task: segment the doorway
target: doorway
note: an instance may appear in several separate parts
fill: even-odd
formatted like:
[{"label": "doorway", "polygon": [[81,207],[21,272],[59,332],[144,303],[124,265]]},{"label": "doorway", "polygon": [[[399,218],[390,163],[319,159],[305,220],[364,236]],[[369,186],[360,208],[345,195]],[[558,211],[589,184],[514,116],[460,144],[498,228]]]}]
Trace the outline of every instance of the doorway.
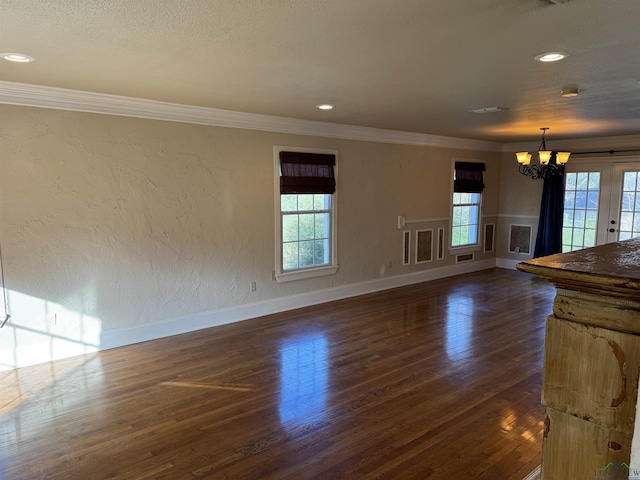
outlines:
[{"label": "doorway", "polygon": [[566,252],[631,238],[640,237],[640,157],[631,157],[621,161],[614,162],[601,159],[573,160],[566,165],[564,210],[562,240],[562,250]]}]

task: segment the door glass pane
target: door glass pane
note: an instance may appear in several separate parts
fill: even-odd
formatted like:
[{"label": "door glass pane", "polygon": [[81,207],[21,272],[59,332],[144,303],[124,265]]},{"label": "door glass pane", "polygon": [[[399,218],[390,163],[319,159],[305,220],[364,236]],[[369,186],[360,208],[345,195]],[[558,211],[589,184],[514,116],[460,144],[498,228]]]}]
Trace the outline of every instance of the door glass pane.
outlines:
[{"label": "door glass pane", "polygon": [[640,237],[640,186],[638,182],[640,171],[625,171],[623,178],[623,185],[621,199],[621,208],[619,226],[619,240],[623,240],[638,237]]},{"label": "door glass pane", "polygon": [[598,215],[600,180],[600,172],[571,172],[566,174],[565,185],[565,196],[564,207],[562,248],[564,252],[595,246]]},{"label": "door glass pane", "polygon": [[624,176],[623,185],[623,191],[635,191],[636,189],[637,175],[638,172],[625,172]]}]

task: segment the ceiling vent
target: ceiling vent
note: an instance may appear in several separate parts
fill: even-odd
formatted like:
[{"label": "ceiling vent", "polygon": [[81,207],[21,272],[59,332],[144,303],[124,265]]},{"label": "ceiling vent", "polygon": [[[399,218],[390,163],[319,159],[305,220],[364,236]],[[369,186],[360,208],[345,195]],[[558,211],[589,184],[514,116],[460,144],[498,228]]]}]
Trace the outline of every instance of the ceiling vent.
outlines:
[{"label": "ceiling vent", "polygon": [[496,106],[491,106],[493,107],[487,107],[470,110],[469,109],[469,113],[493,113],[500,112],[508,110],[508,108]]}]

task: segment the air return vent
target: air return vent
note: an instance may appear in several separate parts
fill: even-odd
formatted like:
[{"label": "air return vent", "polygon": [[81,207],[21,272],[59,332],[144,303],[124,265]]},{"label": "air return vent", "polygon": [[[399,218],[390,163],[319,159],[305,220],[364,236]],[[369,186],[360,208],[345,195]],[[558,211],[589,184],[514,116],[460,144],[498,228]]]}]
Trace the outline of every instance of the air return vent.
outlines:
[{"label": "air return vent", "polygon": [[470,262],[474,260],[474,255],[473,253],[470,253],[466,254],[456,255],[456,263],[461,263]]}]

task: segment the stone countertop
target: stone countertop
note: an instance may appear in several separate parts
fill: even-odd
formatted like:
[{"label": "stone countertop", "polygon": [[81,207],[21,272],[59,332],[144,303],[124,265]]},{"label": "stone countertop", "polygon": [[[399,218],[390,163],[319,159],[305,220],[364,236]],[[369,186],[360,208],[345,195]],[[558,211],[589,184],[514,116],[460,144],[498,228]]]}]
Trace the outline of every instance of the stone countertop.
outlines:
[{"label": "stone countertop", "polygon": [[640,238],[612,243],[577,251],[552,255],[526,261],[517,265],[518,270],[538,275],[550,281],[559,287],[590,292],[605,290],[613,295],[630,297],[640,300]]}]

